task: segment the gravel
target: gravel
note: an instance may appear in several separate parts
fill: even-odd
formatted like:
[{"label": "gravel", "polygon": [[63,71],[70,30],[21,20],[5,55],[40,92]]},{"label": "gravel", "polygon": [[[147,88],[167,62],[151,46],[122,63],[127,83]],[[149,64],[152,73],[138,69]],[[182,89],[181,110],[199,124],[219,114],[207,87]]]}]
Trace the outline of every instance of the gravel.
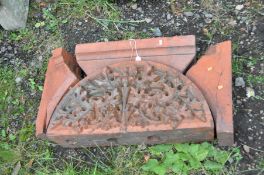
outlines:
[{"label": "gravel", "polygon": [[134,10],[138,9],[137,8],[137,4],[134,4],[130,7]]},{"label": "gravel", "polygon": [[184,15],[188,17],[192,17],[193,16],[193,12],[184,12]]},{"label": "gravel", "polygon": [[145,20],[147,23],[151,23],[152,21],[152,19],[150,18],[145,18]]},{"label": "gravel", "polygon": [[250,151],[250,150],[249,146],[245,145],[243,145],[243,150],[244,148],[245,152],[249,153]]},{"label": "gravel", "polygon": [[240,87],[245,87],[245,82],[243,78],[241,77],[237,77],[235,80],[235,86]]},{"label": "gravel", "polygon": [[9,46],[6,48],[10,51],[13,49],[11,48],[13,47]]},{"label": "gravel", "polygon": [[238,5],[234,8],[239,11],[243,9],[244,7],[244,5]]},{"label": "gravel", "polygon": [[156,27],[158,28],[154,28],[153,32],[156,37],[158,37],[162,36],[162,32],[161,32],[160,28]]},{"label": "gravel", "polygon": [[206,18],[213,18],[213,15],[209,13],[206,13],[204,14]]},{"label": "gravel", "polygon": [[7,50],[5,47],[1,47],[1,51],[0,52],[3,53]]},{"label": "gravel", "polygon": [[22,79],[21,77],[17,77],[15,80],[16,83],[19,84],[21,83]]},{"label": "gravel", "polygon": [[168,20],[172,19],[172,15],[169,13],[167,15],[167,20]]}]

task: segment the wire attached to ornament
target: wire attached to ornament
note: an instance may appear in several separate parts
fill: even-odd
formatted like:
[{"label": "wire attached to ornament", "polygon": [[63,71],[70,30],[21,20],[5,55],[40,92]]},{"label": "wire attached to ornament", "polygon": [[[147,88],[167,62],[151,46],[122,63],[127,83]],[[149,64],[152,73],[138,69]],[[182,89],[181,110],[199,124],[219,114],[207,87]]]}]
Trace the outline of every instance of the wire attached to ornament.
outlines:
[{"label": "wire attached to ornament", "polygon": [[[136,54],[135,61],[141,61],[142,60],[138,53],[136,41],[135,39],[129,39],[131,48],[132,48],[132,52],[131,57],[132,58],[134,50],[135,49]],[[134,43],[134,48],[132,45],[132,40]]]}]

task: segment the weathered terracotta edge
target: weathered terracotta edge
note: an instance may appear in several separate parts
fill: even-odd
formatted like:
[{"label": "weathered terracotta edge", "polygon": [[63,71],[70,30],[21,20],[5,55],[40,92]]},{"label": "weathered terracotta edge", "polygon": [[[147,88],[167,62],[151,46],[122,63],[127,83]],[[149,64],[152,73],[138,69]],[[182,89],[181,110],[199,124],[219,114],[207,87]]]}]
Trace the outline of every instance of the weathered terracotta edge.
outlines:
[{"label": "weathered terracotta edge", "polygon": [[[231,41],[226,41],[218,44],[217,45],[211,46],[208,50],[205,55],[200,58],[198,62],[189,69],[186,75],[198,86],[203,93],[212,111],[216,125],[216,133],[219,145],[226,146],[232,146],[234,143],[234,131],[233,126],[232,103],[232,79],[231,46]],[[222,111],[226,109],[218,109],[223,107],[221,103],[219,108],[219,102],[217,102],[217,99],[212,98],[215,94],[217,89],[213,92],[207,88],[207,86],[202,85],[202,79],[197,78],[194,70],[199,67],[199,63],[209,61],[215,59],[225,59],[229,63],[226,65],[224,65],[227,76],[226,75],[227,79],[224,83],[229,90],[227,94],[223,94],[228,100],[223,104],[227,106],[227,112],[224,112],[231,116],[223,116]],[[206,67],[203,69],[211,69]],[[218,86],[219,89],[223,88]]]},{"label": "weathered terracotta edge", "polygon": [[[183,72],[186,70],[193,61],[196,54],[195,37],[194,35],[188,35],[186,36],[180,36],[157,38],[152,38],[148,39],[136,40],[137,45],[136,46],[139,54],[143,60],[154,61],[161,63],[166,64],[166,56],[171,57],[170,59],[172,59],[168,65],[177,69]],[[108,65],[104,65],[106,60],[110,64],[117,63],[121,61],[125,61],[133,59],[136,57],[136,52],[131,50],[131,45],[129,45],[130,40],[122,40],[124,41],[102,42],[96,43],[78,44],[75,49],[76,57],[77,61],[87,75],[93,70],[90,70],[91,63],[95,69],[100,69]],[[159,46],[160,40],[163,45]],[[161,57],[164,57],[165,59],[160,60]]]},{"label": "weathered terracotta edge", "polygon": [[[210,127],[188,128],[184,129],[184,128],[172,130],[152,131],[138,132],[122,133],[118,133],[107,135],[96,135],[92,136],[82,135],[51,135],[47,134],[47,138],[52,141],[64,147],[70,147],[74,148],[81,147],[92,147],[100,145],[102,146],[123,145],[132,145],[145,143],[146,144],[174,143],[193,142],[209,141],[214,139],[214,129],[213,125]],[[77,144],[78,140],[82,140],[83,144]],[[130,139],[133,135],[137,139]],[[97,138],[97,141],[93,141],[92,142],[93,138]],[[118,139],[118,143],[114,142]],[[181,134],[186,132],[186,135]]]},{"label": "weathered terracotta edge", "polygon": [[[36,123],[36,136],[40,138],[46,138],[45,132],[47,123],[48,123],[47,119],[47,115],[48,99],[46,92],[48,87],[47,83],[48,73],[49,67],[51,67],[54,65],[51,65],[53,60],[59,57],[62,57],[64,66],[71,72],[73,73],[78,80],[81,78],[81,73],[80,75],[81,70],[78,65],[76,61],[76,58],[74,57],[65,50],[62,48],[58,48],[54,50],[53,49],[52,56],[49,61],[47,70],[45,76],[44,86],[41,98],[39,109],[37,116]],[[72,61],[69,63],[65,63],[66,57],[70,58]],[[69,68],[69,64],[75,64],[73,65],[78,68],[72,70],[72,66],[70,67]],[[78,81],[75,82],[72,82],[71,86],[75,85]],[[63,93],[62,97],[64,95]]]},{"label": "weathered terracotta edge", "polygon": [[63,85],[59,87],[58,88],[54,95],[51,98],[48,104],[47,105],[47,109],[46,128],[47,128],[51,117],[57,105],[63,97],[68,91],[69,89],[79,82],[80,78],[79,80],[75,75],[69,73],[67,76],[68,78],[62,83]]},{"label": "weathered terracotta edge", "polygon": [[193,35],[187,35],[185,36],[164,37],[155,38],[143,39],[129,40],[113,41],[107,42],[89,43],[81,44],[77,44],[75,48],[75,53],[76,55],[84,53],[89,53],[101,51],[100,52],[114,51],[125,50],[131,50],[130,40],[131,42],[132,46],[135,46],[134,44],[136,43],[136,47],[137,49],[160,48],[172,47],[185,46],[194,46],[195,48],[195,36]]}]

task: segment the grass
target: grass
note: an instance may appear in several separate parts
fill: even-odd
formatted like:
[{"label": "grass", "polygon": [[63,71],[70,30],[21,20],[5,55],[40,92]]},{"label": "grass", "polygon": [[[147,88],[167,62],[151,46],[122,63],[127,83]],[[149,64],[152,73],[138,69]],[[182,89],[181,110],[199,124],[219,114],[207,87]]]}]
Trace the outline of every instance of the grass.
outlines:
[{"label": "grass", "polygon": [[[23,112],[23,109],[17,108],[17,106],[20,102],[19,101],[19,97],[23,94],[18,93],[14,93],[16,92],[16,87],[15,82],[14,80],[15,76],[11,69],[7,68],[1,68],[0,71],[0,101],[1,121],[1,126],[3,126],[7,127],[10,123],[8,123],[6,119],[8,116],[8,114],[13,114],[11,115],[19,114]],[[13,107],[12,109],[8,106],[10,105]]]},{"label": "grass", "polygon": [[[71,20],[69,19],[77,18],[86,17],[94,20],[97,24],[105,29],[110,33],[116,31],[115,27],[117,23],[130,23],[130,21],[121,21],[120,18],[121,15],[117,8],[108,0],[82,0],[78,1],[70,0],[60,0],[55,3],[50,4],[46,8],[42,9],[43,19],[39,21],[35,21],[35,20],[32,16],[39,12],[40,9],[38,3],[31,3],[27,28],[22,30],[11,32],[9,34],[9,40],[19,43],[23,43],[22,49],[26,52],[33,52],[37,48],[40,53],[48,57],[52,50],[57,47],[61,47],[63,45],[63,41],[61,32],[62,28],[60,28]],[[4,37],[1,31],[0,36],[0,40]],[[42,46],[50,48],[42,48]]]},{"label": "grass", "polygon": [[100,25],[107,30],[109,25],[119,22],[121,15],[117,8],[108,0],[82,0],[78,1],[72,0],[60,0],[52,6],[51,5],[51,9],[58,11],[63,14],[67,17],[67,19],[75,18],[88,17],[93,20],[94,20]]},{"label": "grass", "polygon": [[[88,14],[96,13],[100,14],[106,18],[112,20],[119,20],[120,16],[120,13],[116,7],[108,0],[82,0],[78,1],[72,0],[59,0],[55,5],[55,7],[59,9],[63,12],[68,16],[73,17],[83,17]],[[69,10],[70,8],[70,12]]]},{"label": "grass", "polygon": [[[247,57],[234,55],[233,59],[233,63],[232,68],[233,66],[233,73],[237,76],[241,76],[245,78],[248,84],[253,86],[260,85],[264,84],[264,76],[258,73],[260,72],[256,71],[258,65],[263,62],[264,58],[264,57],[254,58],[256,57]],[[245,71],[245,69],[247,70],[251,70],[249,71]]]},{"label": "grass", "polygon": [[120,32],[121,31],[115,31],[111,30],[113,31],[105,31],[104,33],[104,37],[111,41],[118,40],[136,39],[150,38],[148,37],[150,37],[149,33],[145,32],[136,32],[128,31],[128,30]]},{"label": "grass", "polygon": [[[1,115],[0,128],[1,132],[0,139],[1,140],[0,145],[0,155],[1,163],[3,163],[3,161],[8,163],[12,163],[17,161],[21,159],[21,154],[17,148],[16,150],[16,146],[15,146],[17,138],[17,133],[14,133],[7,130],[11,124],[12,119],[10,118],[13,117],[17,117],[23,113],[25,109],[22,106],[19,99],[20,96],[24,96],[19,92],[17,92],[17,91],[14,79],[15,79],[15,74],[10,69],[6,68],[1,68],[0,71],[0,117]],[[5,165],[1,165],[1,170],[9,167],[4,164]]]},{"label": "grass", "polygon": [[245,78],[247,78],[246,81],[251,84],[256,85],[263,85],[264,83],[264,76],[262,75],[254,75],[250,74]]},{"label": "grass", "polygon": [[[88,18],[96,23],[99,27],[103,28],[107,37],[109,37],[109,40],[116,40],[117,38],[113,36],[119,35],[119,39],[140,38],[145,38],[149,36],[147,33],[141,32],[122,31],[122,32],[118,29],[117,24],[125,23],[134,26],[138,26],[140,22],[144,22],[144,20],[140,21],[125,21],[121,20],[121,14],[115,5],[111,1],[107,0],[82,0],[78,1],[72,0],[60,0],[55,3],[50,3],[47,7],[42,9],[43,17],[41,20],[37,21],[32,17],[37,13],[39,13],[40,8],[38,4],[33,2],[30,5],[29,17],[26,29],[10,32],[9,36],[9,40],[19,43],[23,43],[22,49],[26,52],[33,52],[37,48],[39,52],[46,56],[48,56],[54,48],[63,46],[62,30],[62,26],[64,25],[73,19]],[[49,49],[45,48],[41,49],[42,46],[46,47],[49,46]],[[0,36],[0,41],[3,34],[1,31]]]},{"label": "grass", "polygon": [[[22,86],[29,86],[28,75],[29,77],[28,70],[22,69],[17,72],[13,71],[11,68],[5,67],[0,67],[0,125],[0,174],[10,174],[18,162],[22,165],[20,172],[25,175],[33,165],[29,165],[32,160],[36,164],[43,165],[43,158],[47,157],[48,143],[43,141],[38,141],[34,136],[34,130],[35,126],[32,120],[36,114],[37,107],[36,103],[37,99],[31,98],[26,94],[22,88]],[[20,75],[23,78],[22,85],[17,85],[15,82],[15,78]]]},{"label": "grass", "polygon": [[3,33],[4,32],[0,31],[0,42],[3,40],[4,36],[3,37]]}]

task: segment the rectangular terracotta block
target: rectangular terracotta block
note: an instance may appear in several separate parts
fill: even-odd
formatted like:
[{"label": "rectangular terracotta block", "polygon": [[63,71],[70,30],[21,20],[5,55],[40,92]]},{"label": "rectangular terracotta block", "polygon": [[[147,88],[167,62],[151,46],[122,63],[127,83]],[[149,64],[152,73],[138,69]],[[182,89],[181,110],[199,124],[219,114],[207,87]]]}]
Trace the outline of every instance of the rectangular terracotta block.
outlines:
[{"label": "rectangular terracotta block", "polygon": [[52,56],[49,61],[47,70],[45,78],[44,87],[39,108],[38,114],[36,122],[36,135],[39,137],[45,137],[45,131],[53,111],[57,105],[57,104],[70,87],[74,85],[79,81],[80,77],[80,68],[76,62],[75,58],[68,53],[62,48],[57,48],[59,49],[54,50]]},{"label": "rectangular terracotta block", "polygon": [[188,66],[192,61],[195,55],[196,50],[195,45],[195,36],[190,35],[188,36],[181,36],[167,37],[146,39],[130,40],[108,42],[104,42],[83,44],[78,44],[75,49],[76,57],[77,61],[81,67],[87,75],[95,70],[100,69],[108,65],[120,62],[122,61],[135,60],[138,53],[142,60],[149,61],[153,61],[161,63],[175,68],[183,72]]},{"label": "rectangular terracotta block", "polygon": [[227,146],[233,145],[234,141],[233,121],[232,106],[232,75],[231,52],[231,41],[227,41],[218,44],[215,46],[210,48],[205,55],[200,58],[198,62],[193,66],[190,69],[187,73],[187,77],[189,77],[199,88],[202,92],[206,99],[212,111],[216,124],[217,139],[218,139],[220,145]]}]

